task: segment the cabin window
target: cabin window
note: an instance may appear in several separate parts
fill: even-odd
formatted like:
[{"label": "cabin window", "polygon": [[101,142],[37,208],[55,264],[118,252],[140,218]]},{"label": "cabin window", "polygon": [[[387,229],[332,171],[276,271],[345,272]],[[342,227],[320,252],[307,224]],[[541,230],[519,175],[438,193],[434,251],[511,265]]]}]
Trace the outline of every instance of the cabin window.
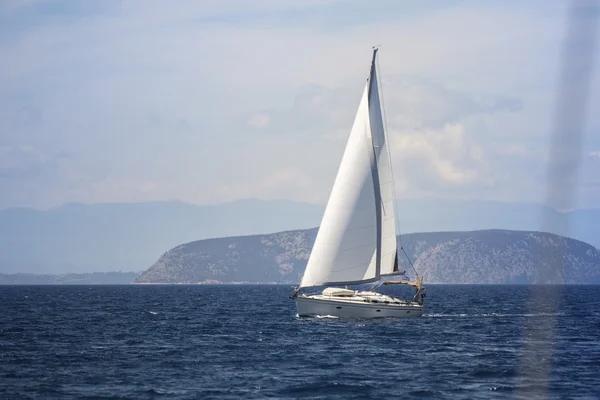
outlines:
[{"label": "cabin window", "polygon": [[342,309],[342,307],[338,306],[337,305],[336,309]]},{"label": "cabin window", "polygon": [[376,310],[376,312],[381,312],[381,310]]}]

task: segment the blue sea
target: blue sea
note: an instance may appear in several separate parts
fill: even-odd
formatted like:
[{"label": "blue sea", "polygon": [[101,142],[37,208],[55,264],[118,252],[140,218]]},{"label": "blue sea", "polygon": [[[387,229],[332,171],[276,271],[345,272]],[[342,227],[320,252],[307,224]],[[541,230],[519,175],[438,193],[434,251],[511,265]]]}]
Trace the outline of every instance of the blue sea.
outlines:
[{"label": "blue sea", "polygon": [[252,399],[256,398],[375,399],[600,399],[600,286],[481,286],[429,285],[425,316],[413,319],[348,320],[329,318],[297,319],[291,286],[122,285],[118,286],[0,286],[0,399]]}]

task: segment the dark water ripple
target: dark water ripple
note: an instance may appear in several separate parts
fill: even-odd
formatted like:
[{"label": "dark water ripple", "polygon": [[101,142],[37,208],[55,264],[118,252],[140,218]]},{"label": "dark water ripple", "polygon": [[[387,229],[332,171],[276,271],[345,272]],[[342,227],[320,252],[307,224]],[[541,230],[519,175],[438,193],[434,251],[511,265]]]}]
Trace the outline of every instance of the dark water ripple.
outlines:
[{"label": "dark water ripple", "polygon": [[[289,299],[290,286],[0,286],[0,398],[168,399],[293,398],[351,399],[377,398],[486,399],[540,398],[563,399],[600,399],[600,286],[537,287],[507,286],[430,286],[425,317],[408,320],[378,320],[296,319],[294,302]],[[542,298],[558,298],[558,305],[530,302],[536,289]]]}]

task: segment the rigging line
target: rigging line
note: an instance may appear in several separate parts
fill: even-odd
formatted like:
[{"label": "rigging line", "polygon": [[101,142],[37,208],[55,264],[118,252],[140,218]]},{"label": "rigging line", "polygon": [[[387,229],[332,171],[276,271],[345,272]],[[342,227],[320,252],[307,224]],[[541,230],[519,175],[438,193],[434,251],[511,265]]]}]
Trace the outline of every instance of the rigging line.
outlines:
[{"label": "rigging line", "polygon": [[412,262],[404,249],[402,243],[402,238],[398,210],[395,188],[395,181],[391,155],[390,144],[388,133],[387,119],[386,112],[385,102],[382,83],[380,81],[381,74],[379,64],[379,60],[377,57],[376,62],[376,66],[378,78],[377,80],[380,97],[382,105],[382,109],[384,126],[384,138],[387,145],[388,161],[390,165],[390,169],[392,177],[392,191],[395,215],[395,223],[398,228],[398,238],[400,245],[401,250],[403,251],[408,261],[416,275],[418,276],[418,273],[414,267]]},{"label": "rigging line", "polygon": [[410,265],[417,276],[418,278],[418,273],[415,268],[408,255],[402,245],[400,248],[403,252],[407,259]]}]

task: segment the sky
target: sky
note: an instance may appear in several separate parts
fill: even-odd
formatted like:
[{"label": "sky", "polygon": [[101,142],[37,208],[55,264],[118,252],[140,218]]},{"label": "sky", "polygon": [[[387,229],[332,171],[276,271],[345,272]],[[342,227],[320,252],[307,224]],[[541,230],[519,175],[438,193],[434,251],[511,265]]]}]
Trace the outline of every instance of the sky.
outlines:
[{"label": "sky", "polygon": [[[0,208],[27,206],[45,209],[69,202],[132,202],[176,199],[198,204],[213,204],[246,198],[285,199],[322,204],[326,203],[368,74],[372,45],[380,45],[379,66],[398,197],[550,202],[558,208],[600,208],[600,112],[600,68],[596,55],[600,47],[594,22],[600,10],[599,1],[579,2],[569,26],[569,2],[544,0],[524,2],[489,1],[303,0],[94,1],[8,0],[0,2],[0,202]],[[567,151],[570,162],[552,164],[558,149]],[[561,204],[551,193],[566,191],[574,194]],[[573,42],[565,41],[571,25],[580,31]],[[567,109],[578,118],[579,126],[560,113]],[[575,67],[564,68],[565,59]]]}]

